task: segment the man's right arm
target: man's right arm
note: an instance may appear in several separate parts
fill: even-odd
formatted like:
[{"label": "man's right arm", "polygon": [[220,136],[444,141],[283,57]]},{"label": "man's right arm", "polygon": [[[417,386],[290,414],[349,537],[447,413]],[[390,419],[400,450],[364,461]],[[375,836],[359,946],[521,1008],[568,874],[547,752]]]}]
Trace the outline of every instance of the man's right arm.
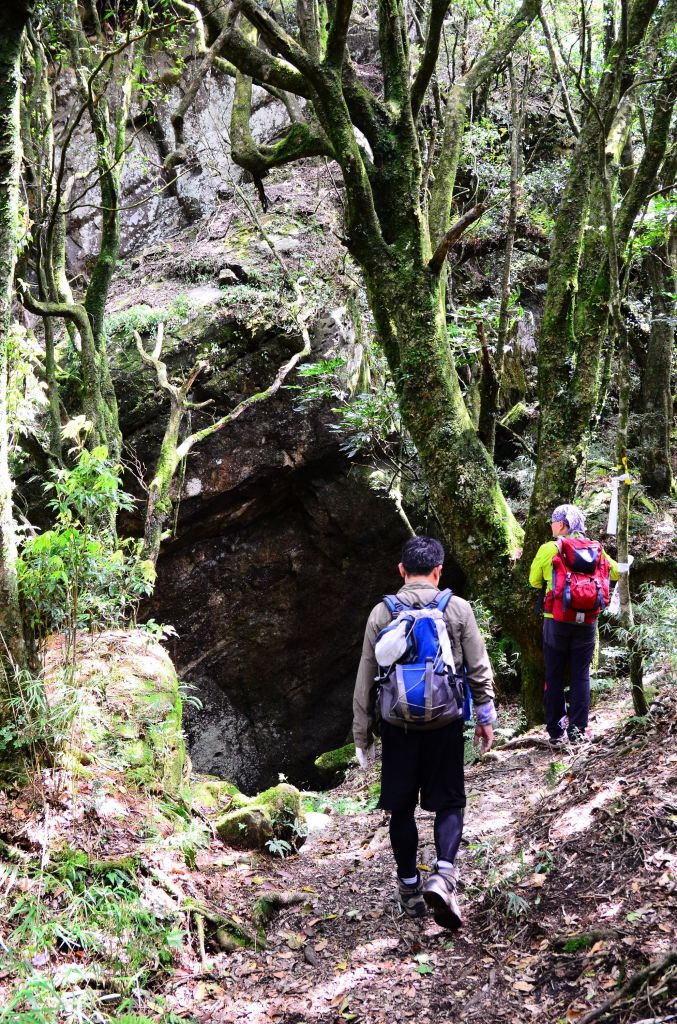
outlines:
[{"label": "man's right arm", "polygon": [[357,675],[353,699],[353,736],[356,747],[366,751],[373,741],[373,721],[372,692],[378,671],[378,667],[374,653],[374,648],[376,637],[381,628],[376,621],[378,609],[378,605],[370,615],[366,626],[363,643],[362,653]]}]

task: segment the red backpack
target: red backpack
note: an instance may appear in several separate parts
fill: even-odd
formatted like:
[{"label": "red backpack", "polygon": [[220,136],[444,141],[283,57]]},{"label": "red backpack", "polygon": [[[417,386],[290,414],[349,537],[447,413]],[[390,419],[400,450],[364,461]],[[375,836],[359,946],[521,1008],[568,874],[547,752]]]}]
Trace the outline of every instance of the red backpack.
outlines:
[{"label": "red backpack", "polygon": [[554,619],[561,622],[594,623],[598,615],[609,603],[610,564],[603,552],[602,545],[598,542],[579,537],[564,537],[557,540],[558,553],[552,557],[552,589],[547,593],[544,604],[544,611],[552,613]]}]

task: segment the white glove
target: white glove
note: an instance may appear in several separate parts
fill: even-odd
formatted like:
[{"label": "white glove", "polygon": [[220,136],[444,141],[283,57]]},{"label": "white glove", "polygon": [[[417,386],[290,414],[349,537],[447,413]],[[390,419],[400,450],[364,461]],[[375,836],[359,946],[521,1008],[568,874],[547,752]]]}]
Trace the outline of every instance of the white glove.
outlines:
[{"label": "white glove", "polygon": [[374,759],[375,753],[375,744],[373,743],[366,750],[356,747],[355,754],[359,765],[362,770],[367,771],[369,766],[370,761]]}]

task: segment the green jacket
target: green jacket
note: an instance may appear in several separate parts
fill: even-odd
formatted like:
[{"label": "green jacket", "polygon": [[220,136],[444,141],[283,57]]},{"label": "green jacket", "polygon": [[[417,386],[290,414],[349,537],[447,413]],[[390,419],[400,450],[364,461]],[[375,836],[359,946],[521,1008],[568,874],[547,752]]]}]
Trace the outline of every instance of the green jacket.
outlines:
[{"label": "green jacket", "polygon": [[[453,595],[446,608],[444,614],[455,657],[458,651],[462,651],[462,662],[466,666],[468,683],[474,703],[478,707],[494,700],[493,674],[488,654],[471,606],[468,602]],[[385,603],[381,602],[369,614],[364,637],[363,648],[355,686],[353,702],[353,734],[356,747],[367,750],[373,735],[373,710],[372,692],[379,669],[374,654],[375,641],[379,632],[392,621],[392,616]],[[404,585],[396,594],[408,604],[415,607],[421,607],[434,599],[440,591],[431,584],[417,582]]]},{"label": "green jacket", "polygon": [[[555,540],[550,540],[541,545],[536,554],[530,567],[529,580],[531,586],[538,589],[542,588],[544,581],[546,585],[546,595],[552,588],[552,559],[558,552],[558,547]],[[617,562],[604,552],[603,553],[611,565],[610,577],[612,581],[618,580],[618,573]],[[552,618],[552,613],[544,613],[544,617]],[[573,534],[574,537],[581,537],[583,534]]]}]

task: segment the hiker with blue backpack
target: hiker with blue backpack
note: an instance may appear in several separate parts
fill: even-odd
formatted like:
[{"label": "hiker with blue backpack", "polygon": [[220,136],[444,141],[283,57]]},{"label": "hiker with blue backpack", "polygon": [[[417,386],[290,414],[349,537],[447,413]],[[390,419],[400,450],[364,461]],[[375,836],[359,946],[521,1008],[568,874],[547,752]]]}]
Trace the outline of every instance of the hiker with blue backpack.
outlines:
[{"label": "hiker with blue backpack", "polygon": [[[551,518],[552,540],[542,544],[532,562],[529,579],[531,586],[544,590],[543,650],[545,665],[544,701],[547,731],[551,745],[555,747],[584,741],[587,737],[590,696],[590,669],[596,645],[598,616],[609,605],[609,580],[617,580],[620,567],[605,553],[601,544],[585,537],[585,517],[577,506],[563,503],[554,510]],[[568,665],[570,676],[570,698],[568,710],[565,701],[565,672]]]},{"label": "hiker with blue backpack", "polygon": [[[453,931],[461,926],[462,920],[456,897],[457,873],[454,864],[461,841],[466,800],[464,785],[464,707],[470,707],[464,692],[466,682],[474,705],[476,724],[475,741],[485,753],[493,743],[493,724],[496,720],[492,667],[470,603],[438,587],[445,556],[441,542],[421,535],[404,543],[399,570],[405,584],[374,607],[368,619],[355,689],[353,732],[358,762],[365,771],[374,752],[374,734],[380,732],[382,752],[380,808],[390,812],[390,840],[397,869],[397,900],[407,916],[419,918],[432,908],[436,923]],[[417,864],[418,834],[414,813],[420,798],[421,809],[435,813],[434,836],[437,860],[432,872],[423,883]]]}]

